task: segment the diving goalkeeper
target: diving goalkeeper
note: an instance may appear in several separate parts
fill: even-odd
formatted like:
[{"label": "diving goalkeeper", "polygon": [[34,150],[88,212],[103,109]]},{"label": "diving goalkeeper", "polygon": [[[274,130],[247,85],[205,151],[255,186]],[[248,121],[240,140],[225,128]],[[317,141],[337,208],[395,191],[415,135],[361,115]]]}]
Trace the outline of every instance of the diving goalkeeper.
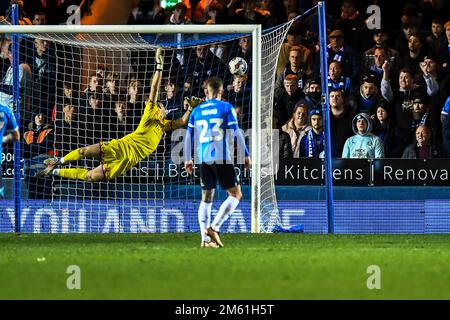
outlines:
[{"label": "diving goalkeeper", "polygon": [[[75,179],[96,182],[111,180],[127,172],[138,163],[155,151],[162,138],[165,131],[177,129],[187,125],[192,108],[200,102],[194,99],[185,101],[184,105],[187,110],[181,118],[171,121],[165,119],[166,115],[166,111],[163,105],[157,101],[158,93],[161,81],[164,62],[162,50],[159,47],[156,52],[156,70],[152,78],[151,89],[140,123],[135,131],[121,138],[84,147],[72,151],[65,156],[60,158],[50,158],[44,161],[47,167],[36,175],[40,177],[47,176],[58,176],[70,179]],[[70,162],[80,160],[85,158],[93,158],[100,159],[101,163],[98,167],[90,170],[85,168],[58,168],[59,166],[64,165]],[[192,105],[189,101],[195,101]]]}]

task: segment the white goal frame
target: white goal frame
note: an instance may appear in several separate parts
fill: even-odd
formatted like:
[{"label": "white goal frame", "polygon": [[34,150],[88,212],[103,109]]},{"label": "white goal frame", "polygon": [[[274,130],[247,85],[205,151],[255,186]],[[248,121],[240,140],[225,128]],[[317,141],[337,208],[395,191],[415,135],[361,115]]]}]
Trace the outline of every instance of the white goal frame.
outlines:
[{"label": "white goal frame", "polygon": [[252,164],[251,177],[251,229],[252,233],[260,233],[261,197],[261,57],[262,29],[260,25],[153,25],[42,25],[38,26],[20,25],[0,25],[0,33],[11,34],[44,34],[48,33],[59,34],[75,34],[79,33],[92,34],[157,34],[161,33],[172,34],[182,33],[197,34],[215,34],[219,33],[238,34],[252,34],[252,39],[252,126],[251,149]]}]

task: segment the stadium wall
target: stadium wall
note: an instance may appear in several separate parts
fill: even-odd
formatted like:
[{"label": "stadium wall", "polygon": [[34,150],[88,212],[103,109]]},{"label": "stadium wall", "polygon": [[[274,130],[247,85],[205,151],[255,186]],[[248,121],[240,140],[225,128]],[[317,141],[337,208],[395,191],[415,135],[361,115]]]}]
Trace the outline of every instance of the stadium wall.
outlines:
[{"label": "stadium wall", "polygon": [[[60,204],[56,207],[48,201],[28,200],[23,202],[22,219],[22,233],[130,233],[147,232],[154,233],[177,232],[198,232],[197,211],[199,201],[167,201],[160,203],[121,202],[114,206],[101,201],[87,202],[83,205]],[[385,233],[415,233],[419,234],[436,233],[450,233],[450,200],[419,200],[417,201],[336,201],[335,222],[335,232],[344,234]],[[327,233],[326,201],[279,201],[280,218],[285,227],[302,224],[306,233]],[[245,233],[251,231],[250,202],[244,200],[223,227],[222,232],[231,233]],[[0,206],[0,232],[14,232],[14,202],[10,200],[2,200]],[[213,215],[217,214],[219,202],[213,208]]]}]

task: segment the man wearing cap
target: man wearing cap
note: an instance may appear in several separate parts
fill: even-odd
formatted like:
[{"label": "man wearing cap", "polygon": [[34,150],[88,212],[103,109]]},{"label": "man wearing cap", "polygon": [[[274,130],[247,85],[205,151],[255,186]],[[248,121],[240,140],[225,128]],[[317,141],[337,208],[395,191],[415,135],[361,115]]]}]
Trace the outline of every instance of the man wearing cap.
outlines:
[{"label": "man wearing cap", "polygon": [[426,56],[423,47],[423,42],[422,37],[417,33],[413,33],[408,38],[408,52],[401,57],[399,67],[402,68],[408,68],[412,70],[416,74],[420,73],[421,69],[420,68],[420,62],[422,62]]},{"label": "man wearing cap", "polygon": [[329,44],[327,47],[328,64],[332,61],[337,61],[341,63],[343,67],[343,75],[346,77],[350,77],[352,81],[357,81],[358,76],[360,71],[358,57],[354,50],[350,47],[344,43],[344,32],[340,30],[335,30],[330,33],[329,38]]},{"label": "man wearing cap", "polygon": [[342,158],[376,159],[384,157],[384,147],[380,138],[371,133],[372,127],[372,122],[369,116],[364,113],[359,113],[354,118],[352,124],[352,128],[355,134],[355,135],[346,140],[342,153]]},{"label": "man wearing cap", "polygon": [[358,112],[362,112],[366,113],[370,115],[374,114],[376,110],[376,106],[382,101],[384,97],[382,97],[383,93],[380,93],[376,78],[372,73],[368,73],[362,76],[361,84],[354,94],[353,94]]},{"label": "man wearing cap", "polygon": [[321,103],[321,95],[322,93],[320,79],[312,79],[307,82],[305,89],[305,97],[299,101],[302,103],[307,105],[309,110],[317,109],[321,109],[322,108]]},{"label": "man wearing cap", "polygon": [[303,137],[300,142],[300,157],[305,158],[323,158],[324,147],[325,141],[325,135],[323,129],[323,125],[322,112],[317,109],[310,111],[309,116],[312,129],[308,131]]}]

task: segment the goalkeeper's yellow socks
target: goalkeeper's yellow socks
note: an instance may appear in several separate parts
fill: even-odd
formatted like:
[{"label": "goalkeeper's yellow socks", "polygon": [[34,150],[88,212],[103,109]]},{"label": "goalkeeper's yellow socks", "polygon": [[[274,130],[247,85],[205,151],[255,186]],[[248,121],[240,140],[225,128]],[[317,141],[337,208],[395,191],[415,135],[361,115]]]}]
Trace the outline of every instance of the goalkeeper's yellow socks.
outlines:
[{"label": "goalkeeper's yellow socks", "polygon": [[62,158],[60,159],[60,163],[62,164],[74,161],[80,160],[83,158],[80,152],[80,148],[72,151],[68,154]]},{"label": "goalkeeper's yellow socks", "polygon": [[54,175],[70,179],[82,180],[86,181],[87,179],[87,174],[89,170],[84,168],[70,168],[68,169],[54,169],[52,173]]}]

